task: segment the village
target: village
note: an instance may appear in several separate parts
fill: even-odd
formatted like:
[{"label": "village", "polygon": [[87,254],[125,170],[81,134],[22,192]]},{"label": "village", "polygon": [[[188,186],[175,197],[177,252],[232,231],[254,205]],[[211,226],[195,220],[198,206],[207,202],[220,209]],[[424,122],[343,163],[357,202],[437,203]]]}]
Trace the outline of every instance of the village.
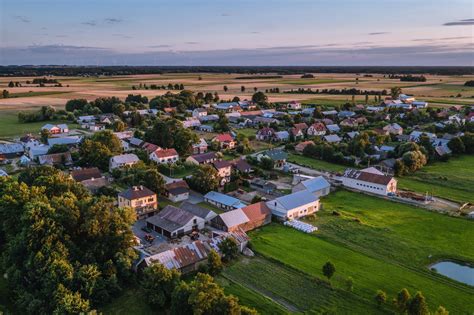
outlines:
[{"label": "village", "polygon": [[[116,207],[133,209],[135,216],[131,229],[134,239],[132,247],[137,255],[132,268],[138,275],[156,263],[184,274],[194,274],[206,267],[214,252],[223,257],[227,256],[227,244],[231,239],[241,256],[260,261],[252,246],[252,236],[266,226],[280,225],[304,234],[317,234],[320,228],[320,211],[326,207],[326,199],[345,191],[385,202],[393,202],[468,220],[474,218],[470,202],[454,201],[430,191],[400,189],[398,182],[404,175],[417,172],[430,161],[437,164],[454,158],[461,153],[472,152],[474,107],[454,105],[446,108],[431,108],[428,103],[405,94],[398,88],[393,88],[390,95],[376,96],[379,105],[348,102],[340,106],[305,104],[295,101],[270,103],[264,92],[256,91],[251,99],[222,101],[215,95],[207,95],[184,90],[176,94],[168,93],[150,100],[146,97],[130,94],[124,102],[117,97],[101,98],[91,101],[76,99],[68,101],[65,107],[69,122],[58,124],[46,122],[37,132],[2,140],[0,144],[0,176],[14,176],[35,168],[54,167],[96,196],[107,196]],[[332,210],[332,215],[341,216],[339,210]]]}]

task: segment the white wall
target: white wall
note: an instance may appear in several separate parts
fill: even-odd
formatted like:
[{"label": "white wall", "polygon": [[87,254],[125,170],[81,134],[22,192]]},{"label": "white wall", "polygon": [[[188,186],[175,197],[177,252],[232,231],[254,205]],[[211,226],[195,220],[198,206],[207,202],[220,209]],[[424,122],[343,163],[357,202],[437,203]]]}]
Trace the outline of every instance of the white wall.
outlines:
[{"label": "white wall", "polygon": [[392,179],[388,185],[384,185],[372,183],[344,177],[341,176],[342,184],[347,187],[380,195],[386,196],[390,192],[396,192],[396,180]]}]

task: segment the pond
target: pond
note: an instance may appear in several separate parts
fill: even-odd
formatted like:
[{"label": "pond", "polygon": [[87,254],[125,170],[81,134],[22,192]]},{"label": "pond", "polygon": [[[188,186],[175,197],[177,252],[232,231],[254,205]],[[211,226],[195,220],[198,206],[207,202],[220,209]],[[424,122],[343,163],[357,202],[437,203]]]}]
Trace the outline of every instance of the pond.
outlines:
[{"label": "pond", "polygon": [[469,285],[474,286],[474,269],[471,265],[450,261],[441,261],[437,263],[430,266],[430,269],[434,270],[439,273],[447,277],[452,279]]}]

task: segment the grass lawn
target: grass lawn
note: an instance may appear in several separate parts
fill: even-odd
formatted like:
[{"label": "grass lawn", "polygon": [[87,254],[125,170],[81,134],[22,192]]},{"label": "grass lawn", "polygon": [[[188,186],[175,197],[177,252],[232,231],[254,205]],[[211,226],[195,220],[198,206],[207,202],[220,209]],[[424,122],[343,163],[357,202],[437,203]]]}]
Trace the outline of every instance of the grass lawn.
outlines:
[{"label": "grass lawn", "polygon": [[438,162],[424,167],[412,175],[399,178],[398,187],[402,189],[406,189],[416,191],[422,193],[428,192],[436,196],[460,202],[469,202],[474,203],[474,156],[465,155],[452,158],[447,162]]},{"label": "grass lawn", "polygon": [[255,291],[245,287],[235,282],[229,280],[222,276],[216,278],[216,280],[224,289],[226,294],[237,296],[239,300],[239,304],[254,308],[261,314],[273,314],[277,315],[282,314],[288,314],[288,311],[280,305],[268,298]]},{"label": "grass lawn", "polygon": [[176,178],[182,178],[191,175],[196,168],[196,166],[187,164],[180,165],[179,167],[171,168],[171,172],[170,173],[170,168],[166,165],[162,164],[158,166],[161,173],[169,177]]},{"label": "grass lawn", "polygon": [[223,276],[261,293],[286,307],[290,313],[345,314],[367,314],[368,309],[370,314],[382,313],[376,309],[372,302],[361,299],[357,296],[341,290],[332,288],[325,282],[274,261],[260,257],[243,258],[224,270]]},{"label": "grass lawn", "polygon": [[[276,224],[271,224],[251,234],[253,247],[256,252],[317,278],[323,278],[322,267],[327,261],[332,261],[336,267],[336,273],[331,280],[334,287],[345,289],[345,281],[350,275],[354,280],[354,294],[372,303],[376,290],[380,289],[387,292],[389,302],[401,288],[406,288],[413,294],[419,290],[423,292],[432,310],[436,309],[439,305],[443,305],[453,314],[467,314],[474,309],[474,301],[472,297],[474,289],[459,285],[428,273],[415,271],[381,258],[374,258],[340,244],[323,239],[313,234],[306,234],[293,229]],[[304,282],[296,281],[292,278],[290,284],[286,284],[290,290],[296,290],[313,281],[308,280]],[[268,274],[268,278],[278,280],[273,267]],[[343,305],[346,299],[337,299],[337,305]],[[250,273],[243,269],[239,273]],[[274,287],[281,287],[275,283]],[[303,295],[302,291],[298,296]]]},{"label": "grass lawn", "polygon": [[0,138],[4,138],[16,136],[20,136],[29,133],[36,134],[40,134],[40,128],[44,125],[49,123],[52,124],[59,124],[64,123],[68,124],[70,129],[77,128],[78,126],[77,124],[73,124],[68,121],[46,121],[27,123],[20,123],[18,120],[18,112],[4,111],[0,111]]},{"label": "grass lawn", "polygon": [[250,128],[245,128],[241,129],[238,129],[234,131],[238,134],[242,134],[246,136],[246,137],[255,136],[257,131],[256,129]]},{"label": "grass lawn", "polygon": [[130,314],[139,315],[165,314],[165,312],[156,309],[152,309],[141,295],[142,294],[138,289],[134,288],[128,288],[111,302],[98,310],[105,315],[126,315]]},{"label": "grass lawn", "polygon": [[346,166],[332,163],[321,160],[316,159],[301,155],[290,153],[288,159],[289,162],[297,164],[303,166],[315,169],[316,170],[330,171],[339,172],[343,171],[348,167]]}]

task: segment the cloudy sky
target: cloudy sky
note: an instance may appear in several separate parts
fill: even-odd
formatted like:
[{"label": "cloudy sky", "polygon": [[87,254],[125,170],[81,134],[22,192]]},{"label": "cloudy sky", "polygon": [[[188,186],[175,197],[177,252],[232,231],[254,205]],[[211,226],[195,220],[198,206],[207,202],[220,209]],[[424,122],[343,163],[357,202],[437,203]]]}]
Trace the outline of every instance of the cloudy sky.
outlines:
[{"label": "cloudy sky", "polygon": [[0,64],[135,65],[467,65],[474,66],[474,1],[468,0],[227,0],[0,0]]}]

